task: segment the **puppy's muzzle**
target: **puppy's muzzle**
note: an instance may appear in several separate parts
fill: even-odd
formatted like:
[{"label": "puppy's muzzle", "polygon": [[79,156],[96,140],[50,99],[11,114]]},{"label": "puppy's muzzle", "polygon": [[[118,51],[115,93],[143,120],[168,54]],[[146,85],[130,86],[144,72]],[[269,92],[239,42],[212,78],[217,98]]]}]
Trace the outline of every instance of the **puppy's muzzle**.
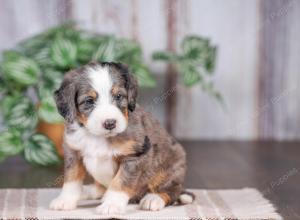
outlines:
[{"label": "puppy's muzzle", "polygon": [[106,130],[113,130],[116,126],[116,120],[114,119],[108,119],[104,121],[103,126]]}]

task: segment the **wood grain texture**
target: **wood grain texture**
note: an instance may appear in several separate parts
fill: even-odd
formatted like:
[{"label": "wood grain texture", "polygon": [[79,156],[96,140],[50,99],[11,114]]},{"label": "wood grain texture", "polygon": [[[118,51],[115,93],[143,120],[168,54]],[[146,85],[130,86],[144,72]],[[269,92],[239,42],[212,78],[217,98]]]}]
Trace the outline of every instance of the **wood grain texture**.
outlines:
[{"label": "wood grain texture", "polygon": [[300,52],[300,47],[299,43],[295,43],[300,37],[300,1],[286,1],[282,0],[268,1],[261,1],[260,8],[262,27],[260,33],[260,42],[259,89],[259,104],[261,111],[259,115],[259,124],[258,126],[260,139],[274,139],[278,140],[289,139],[297,139],[300,135],[300,122],[299,101],[300,72],[299,68]]},{"label": "wood grain texture", "polygon": [[190,0],[185,8],[186,12],[180,12],[180,14],[188,14],[187,26],[181,25],[185,29],[182,35],[187,34],[195,34],[210,38],[213,44],[218,45],[218,54],[214,80],[217,90],[218,88],[224,97],[226,107],[222,109],[221,105],[203,92],[200,86],[194,86],[191,90],[178,85],[178,108],[176,132],[175,133],[179,138],[200,139],[251,139],[256,137],[256,120],[258,120],[255,114],[257,91],[257,77],[258,21],[258,1],[204,1]]},{"label": "wood grain texture", "polygon": [[12,48],[17,43],[22,40],[40,32],[52,26],[59,24],[67,19],[68,12],[67,12],[70,5],[70,1],[64,0],[63,1],[57,0],[50,1],[44,0],[25,0],[21,1],[13,0],[2,0],[0,3],[0,32],[1,30],[0,39],[0,50]]},{"label": "wood grain texture", "polygon": [[[178,17],[179,17],[177,8],[178,2],[177,0],[166,0],[166,10],[165,8],[167,24],[166,26],[167,38],[167,50],[170,52],[176,52],[177,31],[177,27]],[[173,134],[176,126],[177,102],[177,88],[172,93],[166,97],[166,128],[169,133]],[[176,68],[174,64],[168,64],[166,72],[166,78],[165,91],[166,93],[171,90],[177,86],[177,72]]]}]

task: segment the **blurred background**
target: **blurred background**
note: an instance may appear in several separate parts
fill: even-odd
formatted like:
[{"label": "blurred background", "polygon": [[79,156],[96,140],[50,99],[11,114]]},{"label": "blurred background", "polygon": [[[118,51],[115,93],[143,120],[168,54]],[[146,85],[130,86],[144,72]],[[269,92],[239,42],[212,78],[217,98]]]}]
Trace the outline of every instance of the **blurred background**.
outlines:
[{"label": "blurred background", "polygon": [[[299,86],[300,76],[299,72],[300,48],[299,40],[300,34],[300,3],[295,0],[285,1],[281,0],[251,1],[230,0],[226,1],[213,1],[183,0],[167,1],[155,0],[151,1],[135,0],[118,1],[78,0],[71,1],[65,0],[61,1],[29,0],[18,1],[12,0],[1,0],[0,15],[0,51],[13,48],[21,41],[46,30],[49,28],[71,20],[76,21],[78,26],[91,31],[134,40],[140,44],[144,54],[143,59],[157,80],[155,89],[141,89],[142,98],[140,102],[147,106],[151,106],[151,110],[162,122],[166,124],[166,107],[168,97],[176,94],[176,102],[171,104],[177,113],[172,113],[172,129],[175,136],[181,139],[256,140],[260,139],[291,140],[299,139],[300,135]],[[199,84],[188,88],[177,82],[176,91],[166,92],[166,76],[167,68],[165,63],[153,61],[152,56],[153,52],[159,50],[180,50],[180,43],[186,35],[198,35],[209,39],[218,49],[213,77],[215,87],[221,94],[224,100],[224,106],[203,91]]]}]

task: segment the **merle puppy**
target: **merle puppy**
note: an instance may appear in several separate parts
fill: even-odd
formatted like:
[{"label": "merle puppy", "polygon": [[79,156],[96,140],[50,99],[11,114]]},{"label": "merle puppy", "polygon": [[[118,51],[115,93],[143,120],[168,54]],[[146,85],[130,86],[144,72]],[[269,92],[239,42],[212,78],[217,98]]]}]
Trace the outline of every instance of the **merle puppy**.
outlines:
[{"label": "merle puppy", "polygon": [[[129,202],[138,202],[141,209],[154,211],[159,210],[168,205],[176,203],[183,204],[192,203],[193,195],[184,191],[182,186],[186,170],[186,161],[185,152],[181,145],[160,126],[158,121],[136,104],[138,84],[135,78],[122,63],[98,63],[92,62],[80,68],[66,73],[60,88],[55,92],[55,99],[59,113],[65,118],[64,148],[65,158],[64,184],[60,195],[50,203],[50,208],[57,210],[68,210],[76,208],[79,199],[96,199],[101,198],[101,203],[96,210],[98,214],[116,214],[124,212]],[[83,187],[83,181],[87,172],[94,178],[94,184]]]}]

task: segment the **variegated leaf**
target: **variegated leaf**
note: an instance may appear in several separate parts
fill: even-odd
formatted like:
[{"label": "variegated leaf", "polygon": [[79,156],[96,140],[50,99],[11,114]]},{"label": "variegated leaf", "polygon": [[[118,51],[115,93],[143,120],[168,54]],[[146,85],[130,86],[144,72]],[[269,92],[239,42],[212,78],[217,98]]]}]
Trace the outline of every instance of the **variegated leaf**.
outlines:
[{"label": "variegated leaf", "polygon": [[22,130],[30,130],[34,128],[35,128],[38,119],[37,118],[37,113],[35,109],[35,107],[29,99],[25,97],[14,100],[11,108],[7,115],[6,120],[6,124],[8,127],[15,128]]},{"label": "variegated leaf", "polygon": [[135,65],[130,66],[130,70],[136,77],[138,81],[139,86],[144,87],[154,87],[155,85],[155,81],[148,68],[147,67],[142,65],[137,64]]},{"label": "variegated leaf", "polygon": [[198,71],[193,65],[183,64],[182,63],[179,67],[180,73],[182,76],[183,81],[184,85],[190,87],[194,85],[200,81],[201,79],[200,73]]},{"label": "variegated leaf", "polygon": [[114,60],[116,56],[115,48],[116,40],[112,37],[107,37],[107,39],[106,39],[99,44],[97,49],[93,55],[93,60],[104,61],[114,61]]},{"label": "variegated leaf", "polygon": [[41,100],[38,111],[39,118],[49,123],[61,123],[63,122],[63,118],[60,115],[57,110],[56,104],[53,97],[52,93],[48,93],[47,96],[45,93],[44,95],[41,99]]},{"label": "variegated leaf", "polygon": [[66,69],[74,66],[76,62],[77,56],[77,49],[76,44],[67,39],[61,38],[57,38],[54,42],[51,47],[51,56],[53,61],[56,66]]},{"label": "variegated leaf", "polygon": [[8,156],[15,155],[19,153],[23,150],[23,145],[21,139],[21,132],[16,129],[10,129],[1,133],[0,134],[0,155],[4,156]]},{"label": "variegated leaf", "polygon": [[2,66],[3,73],[5,77],[13,81],[18,84],[25,86],[31,85],[35,84],[38,80],[41,73],[40,67],[38,65],[34,60],[21,56],[17,56],[19,57],[14,57],[14,59],[10,58],[11,59],[4,59]]},{"label": "variegated leaf", "polygon": [[41,134],[34,134],[24,145],[24,153],[25,159],[29,162],[33,164],[36,164],[44,166],[54,165],[60,163],[61,161],[55,149],[55,147],[51,141],[45,136]]}]

